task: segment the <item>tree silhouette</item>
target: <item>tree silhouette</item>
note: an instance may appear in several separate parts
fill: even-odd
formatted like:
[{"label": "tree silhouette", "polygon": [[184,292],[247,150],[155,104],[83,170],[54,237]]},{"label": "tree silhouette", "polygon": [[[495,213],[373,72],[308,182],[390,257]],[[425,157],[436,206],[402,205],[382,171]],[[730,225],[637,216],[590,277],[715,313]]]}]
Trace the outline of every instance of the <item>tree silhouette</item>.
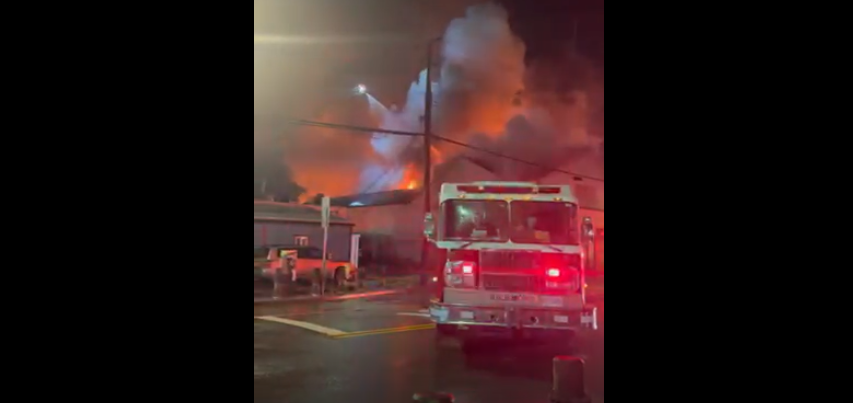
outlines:
[{"label": "tree silhouette", "polygon": [[254,171],[254,195],[255,199],[270,199],[280,202],[296,202],[305,193],[305,189],[294,181],[291,169],[283,161],[273,160],[275,161],[256,163]]}]

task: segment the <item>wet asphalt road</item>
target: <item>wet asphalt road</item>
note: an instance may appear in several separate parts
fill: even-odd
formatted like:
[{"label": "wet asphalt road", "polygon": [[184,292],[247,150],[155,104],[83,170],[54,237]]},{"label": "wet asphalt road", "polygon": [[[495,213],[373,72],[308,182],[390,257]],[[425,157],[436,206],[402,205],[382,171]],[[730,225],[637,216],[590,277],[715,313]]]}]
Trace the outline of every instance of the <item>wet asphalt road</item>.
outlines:
[{"label": "wet asphalt road", "polygon": [[[410,402],[414,392],[439,391],[453,393],[458,403],[489,402],[525,403],[547,402],[551,384],[551,359],[554,351],[530,345],[488,345],[466,358],[461,354],[437,354],[433,342],[434,333],[427,318],[421,316],[425,298],[418,296],[388,296],[371,299],[334,302],[306,302],[276,307],[255,307],[254,336],[254,403],[389,402]],[[586,334],[582,346],[582,355],[587,359],[587,378],[588,390],[596,402],[603,402],[604,378],[603,353],[603,299],[598,302],[602,325],[600,330]],[[283,323],[272,321],[279,318],[296,322]],[[264,320],[256,318],[263,316],[273,316]]]}]

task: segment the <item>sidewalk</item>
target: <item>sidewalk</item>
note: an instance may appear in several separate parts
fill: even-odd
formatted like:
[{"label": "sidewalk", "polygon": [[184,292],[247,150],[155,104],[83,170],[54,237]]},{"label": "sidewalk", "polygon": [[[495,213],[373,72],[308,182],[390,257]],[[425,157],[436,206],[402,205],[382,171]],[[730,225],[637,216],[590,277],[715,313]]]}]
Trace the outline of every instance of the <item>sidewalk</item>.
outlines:
[{"label": "sidewalk", "polygon": [[384,278],[374,278],[366,279],[361,282],[361,287],[349,291],[326,290],[326,296],[312,295],[310,287],[297,287],[291,295],[284,298],[274,298],[272,284],[255,284],[254,295],[254,304],[280,303],[317,300],[342,300],[405,293],[420,285],[420,275],[402,275],[400,276],[388,276]]},{"label": "sidewalk", "polygon": [[362,281],[362,286],[367,289],[388,288],[410,287],[420,285],[420,274],[407,274],[405,275],[389,275],[383,278],[381,277],[375,277],[366,279]]},{"label": "sidewalk", "polygon": [[388,295],[400,294],[409,292],[410,288],[398,288],[400,289],[381,290],[375,291],[359,292],[337,295],[328,295],[324,296],[316,295],[300,295],[282,298],[260,297],[254,297],[254,305],[284,303],[304,301],[332,301],[365,298]]}]

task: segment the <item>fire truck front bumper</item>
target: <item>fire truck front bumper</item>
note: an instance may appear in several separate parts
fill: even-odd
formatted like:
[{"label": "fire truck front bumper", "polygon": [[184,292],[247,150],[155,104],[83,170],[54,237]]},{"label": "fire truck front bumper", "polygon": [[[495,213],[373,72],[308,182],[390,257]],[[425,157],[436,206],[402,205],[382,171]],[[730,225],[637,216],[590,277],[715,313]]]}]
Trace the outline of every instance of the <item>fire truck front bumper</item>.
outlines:
[{"label": "fire truck front bumper", "polygon": [[432,321],[439,325],[449,325],[463,327],[479,327],[531,329],[570,330],[589,329],[594,330],[598,329],[597,310],[596,306],[586,306],[579,310],[571,310],[556,308],[549,308],[510,306],[506,307],[484,306],[461,306],[435,302],[430,305],[429,313]]}]

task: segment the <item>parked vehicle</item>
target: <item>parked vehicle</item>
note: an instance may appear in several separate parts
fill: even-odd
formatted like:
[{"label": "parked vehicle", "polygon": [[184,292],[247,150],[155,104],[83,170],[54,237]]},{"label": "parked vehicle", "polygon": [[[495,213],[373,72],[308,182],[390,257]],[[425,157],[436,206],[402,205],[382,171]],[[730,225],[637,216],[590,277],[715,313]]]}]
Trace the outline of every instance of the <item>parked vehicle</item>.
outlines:
[{"label": "parked vehicle", "polygon": [[[309,246],[285,245],[270,245],[255,249],[255,276],[268,280],[272,280],[276,270],[282,270],[289,271],[295,281],[301,281],[310,282],[321,277],[323,256],[320,248]],[[337,286],[341,287],[355,283],[357,279],[357,269],[350,262],[337,260],[330,253],[327,257],[326,264],[326,280],[331,281]],[[295,263],[292,268],[282,266],[283,258],[289,254],[294,256]]]}]

